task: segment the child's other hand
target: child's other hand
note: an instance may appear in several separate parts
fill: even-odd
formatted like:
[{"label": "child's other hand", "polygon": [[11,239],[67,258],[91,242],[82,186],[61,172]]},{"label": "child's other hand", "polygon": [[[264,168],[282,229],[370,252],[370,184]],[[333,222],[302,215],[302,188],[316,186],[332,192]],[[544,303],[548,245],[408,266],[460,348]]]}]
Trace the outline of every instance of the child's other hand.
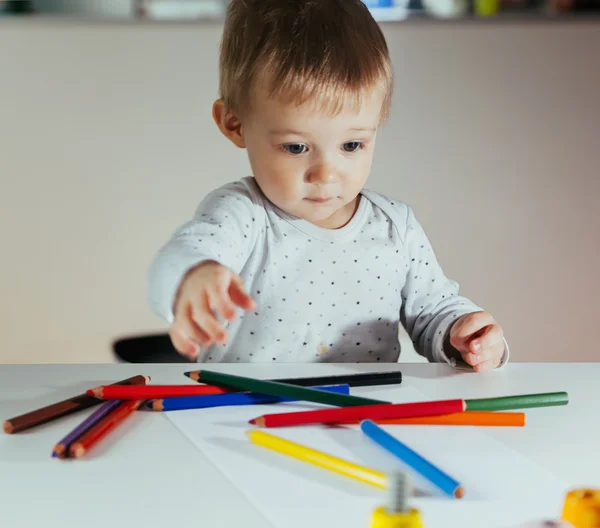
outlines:
[{"label": "child's other hand", "polygon": [[180,286],[174,309],[174,320],[169,330],[169,334],[176,350],[193,361],[198,355],[197,344],[206,347],[214,343],[223,345],[227,340],[227,334],[225,329],[218,319],[218,315],[228,321],[233,320],[236,314],[235,310],[236,306],[249,310],[254,308],[255,303],[245,290],[242,279],[228,268],[212,261],[201,264],[188,273]]},{"label": "child's other hand", "polygon": [[495,368],[501,363],[505,348],[503,331],[489,312],[481,311],[463,315],[457,319],[451,328],[450,337],[450,344],[459,352],[466,363],[472,366],[476,372],[484,372]]}]

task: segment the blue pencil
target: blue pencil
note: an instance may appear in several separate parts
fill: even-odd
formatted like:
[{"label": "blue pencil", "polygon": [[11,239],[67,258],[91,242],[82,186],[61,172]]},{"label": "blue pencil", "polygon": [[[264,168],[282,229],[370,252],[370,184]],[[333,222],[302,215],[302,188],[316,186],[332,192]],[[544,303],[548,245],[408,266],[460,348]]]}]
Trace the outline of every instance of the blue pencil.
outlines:
[{"label": "blue pencil", "polygon": [[455,480],[446,474],[388,433],[371,420],[365,420],[360,423],[361,430],[373,441],[409,466],[447,494],[461,499],[465,493],[464,488]]},{"label": "blue pencil", "polygon": [[[224,393],[226,394],[173,397],[153,400],[146,404],[149,408],[155,411],[166,411],[207,408],[223,406],[256,405],[298,401],[294,399],[255,393]],[[331,386],[319,386],[314,388],[330,392],[349,395],[351,387],[347,384],[340,384]]]}]

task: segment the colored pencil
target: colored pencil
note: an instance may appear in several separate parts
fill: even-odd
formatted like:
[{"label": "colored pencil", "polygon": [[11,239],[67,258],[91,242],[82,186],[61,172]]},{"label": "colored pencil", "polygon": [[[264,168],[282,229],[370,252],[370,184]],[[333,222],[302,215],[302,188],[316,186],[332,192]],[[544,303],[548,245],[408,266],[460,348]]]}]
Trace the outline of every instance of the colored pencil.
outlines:
[{"label": "colored pencil", "polygon": [[[79,395],[50,405],[4,421],[3,425],[3,429],[6,434],[13,434],[42,424],[100,404],[100,400],[84,393]],[[148,383],[150,377],[139,375],[121,381],[116,384],[121,385],[139,385]]]},{"label": "colored pencil", "polygon": [[[166,398],[147,402],[147,407],[155,411],[167,411],[208,408],[224,406],[256,405],[267,404],[271,404],[298,401],[293,399],[254,393],[231,393],[229,394],[224,394],[204,396],[197,396]],[[315,387],[320,390],[342,394],[350,394],[350,386],[341,384],[343,385]]]},{"label": "colored pencil", "polygon": [[290,441],[258,430],[254,430],[245,432],[249,439],[255,444],[291,457],[362,482],[380,488],[385,488],[387,483],[387,477],[385,473],[344,460],[325,453]]},{"label": "colored pencil", "polygon": [[86,394],[90,395],[102,400],[152,399],[173,397],[215,395],[219,395],[232,392],[226,388],[209,385],[146,385],[144,386],[103,386],[88,390]]},{"label": "colored pencil", "polygon": [[297,386],[271,381],[261,380],[205,370],[199,371],[199,381],[209,384],[228,387],[251,392],[305,401],[309,401],[328,405],[344,407],[374,404],[381,404],[390,403],[373,399],[349,395],[332,393],[312,388]]},{"label": "colored pencil", "polygon": [[71,444],[69,451],[70,456],[75,457],[81,457],[102,440],[109,433],[119,425],[137,409],[141,405],[141,400],[128,400],[121,403],[110,413],[85,432],[81,437]]},{"label": "colored pencil", "polygon": [[115,400],[103,404],[87,418],[76,427],[55,445],[52,452],[52,457],[64,458],[68,454],[70,445],[74,442],[93,426],[119,406],[123,402]]},{"label": "colored pencil", "polygon": [[[300,386],[323,386],[330,385],[347,384],[351,387],[370,386],[400,384],[402,380],[402,373],[399,371],[379,371],[377,372],[358,373],[311,377],[297,378],[273,379],[268,381],[283,383]],[[200,371],[184,372],[184,375],[195,381],[199,381]]]},{"label": "colored pencil", "polygon": [[248,422],[261,427],[282,427],[315,424],[337,423],[352,420],[421,417],[464,412],[464,400],[441,400],[441,401],[389,404],[369,405],[336,409],[324,409],[296,412],[266,414]]},{"label": "colored pencil", "polygon": [[445,493],[456,498],[462,498],[466,492],[459,482],[458,482],[391,435],[385,431],[378,425],[369,419],[361,422],[360,427],[364,434],[381,447],[415,470],[418,473],[428,480]]},{"label": "colored pencil", "polygon": [[[510,426],[521,427],[525,425],[526,421],[526,417],[524,413],[484,412],[469,411],[464,412],[433,416],[402,418],[376,419],[372,420],[379,425],[441,425],[464,426]],[[346,425],[359,424],[361,420],[350,420],[338,423],[341,425]]]},{"label": "colored pencil", "polygon": [[465,399],[467,411],[494,411],[541,407],[567,405],[568,403],[568,392],[551,392],[549,393],[539,393],[499,397],[474,399]]}]

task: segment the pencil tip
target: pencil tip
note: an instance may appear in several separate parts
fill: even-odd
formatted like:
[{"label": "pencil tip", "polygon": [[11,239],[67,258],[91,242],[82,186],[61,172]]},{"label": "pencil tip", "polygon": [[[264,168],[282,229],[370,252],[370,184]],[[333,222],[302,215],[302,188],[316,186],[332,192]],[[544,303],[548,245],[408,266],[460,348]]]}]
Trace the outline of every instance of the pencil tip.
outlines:
[{"label": "pencil tip", "polygon": [[84,446],[78,445],[72,445],[70,449],[70,455],[73,457],[78,458],[84,455],[85,453],[85,448],[82,447]]},{"label": "pencil tip", "polygon": [[102,387],[98,387],[93,389],[89,389],[86,393],[88,395],[94,397],[98,399],[103,399],[103,389]]},{"label": "pencil tip", "polygon": [[184,375],[188,377],[191,377],[191,372],[184,372]]},{"label": "pencil tip", "polygon": [[248,423],[253,425],[256,424],[257,419],[250,419]]},{"label": "pencil tip", "polygon": [[145,380],[145,384],[147,385],[151,380],[151,377],[149,376],[144,376]]},{"label": "pencil tip", "polygon": [[465,490],[462,486],[458,486],[454,492],[455,499],[456,498],[462,498],[465,494]]}]

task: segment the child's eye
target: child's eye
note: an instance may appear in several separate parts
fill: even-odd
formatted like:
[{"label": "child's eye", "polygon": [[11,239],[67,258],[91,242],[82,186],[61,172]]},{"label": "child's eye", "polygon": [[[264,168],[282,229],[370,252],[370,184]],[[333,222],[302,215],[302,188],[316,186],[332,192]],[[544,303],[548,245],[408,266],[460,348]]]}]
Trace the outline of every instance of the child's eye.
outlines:
[{"label": "child's eye", "polygon": [[346,152],[351,153],[355,152],[361,148],[362,148],[363,144],[362,142],[358,141],[351,141],[353,142],[348,142],[344,144],[342,148]]},{"label": "child's eye", "polygon": [[307,149],[306,145],[302,144],[288,144],[282,146],[282,149],[287,152],[294,155],[299,155],[304,153],[308,150]]}]

